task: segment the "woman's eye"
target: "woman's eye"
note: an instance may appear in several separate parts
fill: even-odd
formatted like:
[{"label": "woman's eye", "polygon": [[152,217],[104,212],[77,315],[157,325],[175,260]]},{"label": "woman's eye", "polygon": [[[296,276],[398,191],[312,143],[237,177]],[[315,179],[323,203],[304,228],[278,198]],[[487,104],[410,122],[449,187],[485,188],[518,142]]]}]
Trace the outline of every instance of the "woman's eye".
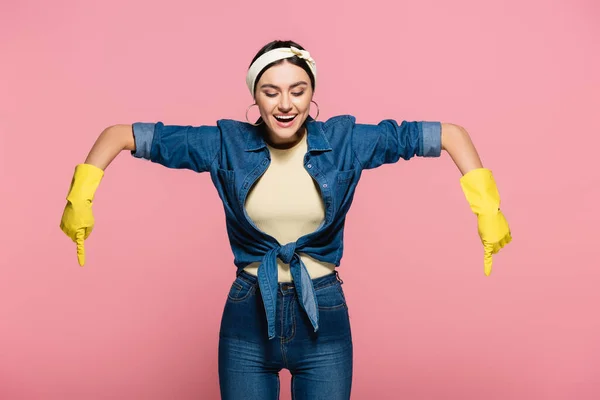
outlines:
[{"label": "woman's eye", "polygon": [[278,94],[274,93],[266,93],[264,94],[268,97],[272,97],[271,98],[276,96]]},{"label": "woman's eye", "polygon": [[294,93],[293,91],[292,95],[297,96],[297,97],[303,95],[304,93],[304,91],[300,92],[296,92]]}]

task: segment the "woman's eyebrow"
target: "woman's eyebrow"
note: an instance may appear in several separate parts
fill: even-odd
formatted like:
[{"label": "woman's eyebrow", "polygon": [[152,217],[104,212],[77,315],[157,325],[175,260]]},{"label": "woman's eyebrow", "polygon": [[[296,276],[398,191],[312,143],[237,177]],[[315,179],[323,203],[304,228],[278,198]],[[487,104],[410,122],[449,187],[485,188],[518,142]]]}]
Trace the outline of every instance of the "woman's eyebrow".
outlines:
[{"label": "woman's eyebrow", "polygon": [[[280,90],[280,87],[277,86],[272,84],[264,84],[260,87],[261,89],[266,88],[272,88],[278,90]],[[290,89],[305,84],[303,85],[308,85],[308,83],[304,81],[300,81],[290,85]]]}]

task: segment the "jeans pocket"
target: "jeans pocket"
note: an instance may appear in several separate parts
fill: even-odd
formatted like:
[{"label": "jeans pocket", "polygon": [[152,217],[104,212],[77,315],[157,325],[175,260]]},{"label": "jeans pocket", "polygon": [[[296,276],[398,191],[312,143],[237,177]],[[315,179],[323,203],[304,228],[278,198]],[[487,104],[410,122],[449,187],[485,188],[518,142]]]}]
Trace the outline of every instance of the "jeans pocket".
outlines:
[{"label": "jeans pocket", "polygon": [[340,282],[336,282],[332,284],[315,290],[317,298],[318,306],[319,310],[334,310],[347,307],[345,298]]},{"label": "jeans pocket", "polygon": [[239,302],[243,301],[247,299],[254,294],[255,290],[255,285],[254,285],[239,277],[237,277],[233,282],[230,288],[227,299],[232,302]]}]

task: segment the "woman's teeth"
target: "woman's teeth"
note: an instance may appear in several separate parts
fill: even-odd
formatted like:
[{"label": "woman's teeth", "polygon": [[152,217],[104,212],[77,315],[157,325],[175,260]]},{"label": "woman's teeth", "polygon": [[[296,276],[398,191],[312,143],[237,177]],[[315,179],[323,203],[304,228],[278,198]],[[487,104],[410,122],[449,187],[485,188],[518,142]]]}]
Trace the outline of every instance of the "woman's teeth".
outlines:
[{"label": "woman's teeth", "polygon": [[276,119],[282,122],[288,122],[292,121],[295,117],[295,115],[291,116],[275,116]]}]

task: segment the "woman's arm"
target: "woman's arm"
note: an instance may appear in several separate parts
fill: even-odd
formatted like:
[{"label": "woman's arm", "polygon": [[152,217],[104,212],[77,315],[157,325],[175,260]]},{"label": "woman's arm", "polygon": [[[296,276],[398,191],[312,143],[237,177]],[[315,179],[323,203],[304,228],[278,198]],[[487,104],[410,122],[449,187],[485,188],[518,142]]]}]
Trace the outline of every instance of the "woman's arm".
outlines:
[{"label": "woman's arm", "polygon": [[106,168],[122,150],[135,150],[136,146],[131,125],[115,125],[105,129],[99,136],[92,147],[84,163],[76,166],[67,197],[67,202],[60,223],[61,230],[77,244],[77,260],[82,267],[85,263],[85,255],[84,240],[88,238],[94,228],[94,217],[92,211],[92,206],[95,193],[103,177]]},{"label": "woman's arm", "polygon": [[500,196],[494,179],[490,170],[483,167],[479,156],[466,130],[458,125],[442,123],[442,150],[447,151],[462,174],[460,181],[463,191],[472,211],[478,216],[478,231],[484,247],[484,275],[490,275],[492,268],[492,255],[496,253],[507,244],[511,242],[512,237],[509,225],[500,209]]},{"label": "woman's arm", "polygon": [[[130,150],[133,156],[150,160],[172,168],[187,168],[199,172],[208,171],[221,148],[221,134],[219,126],[202,126],[198,127],[170,125],[158,123],[135,123],[131,125],[123,124],[108,127],[98,137],[84,162],[76,166],[67,197],[67,201],[60,224],[61,230],[77,244],[77,254],[79,263],[82,267],[85,262],[84,240],[88,238],[94,227],[92,208],[95,193],[104,175],[104,171],[122,150]],[[156,139],[160,146],[152,146]]]},{"label": "woman's arm", "polygon": [[85,164],[91,164],[103,170],[107,167],[122,150],[127,150],[134,151],[136,147],[132,127],[132,125],[122,125],[111,126],[105,129],[99,136],[92,147],[85,161]]},{"label": "woman's arm", "polygon": [[448,153],[460,171],[463,175],[472,170],[483,167],[482,163],[476,149],[473,144],[469,135],[463,127],[454,124],[446,123],[442,123],[442,135],[441,139],[442,149]]}]

